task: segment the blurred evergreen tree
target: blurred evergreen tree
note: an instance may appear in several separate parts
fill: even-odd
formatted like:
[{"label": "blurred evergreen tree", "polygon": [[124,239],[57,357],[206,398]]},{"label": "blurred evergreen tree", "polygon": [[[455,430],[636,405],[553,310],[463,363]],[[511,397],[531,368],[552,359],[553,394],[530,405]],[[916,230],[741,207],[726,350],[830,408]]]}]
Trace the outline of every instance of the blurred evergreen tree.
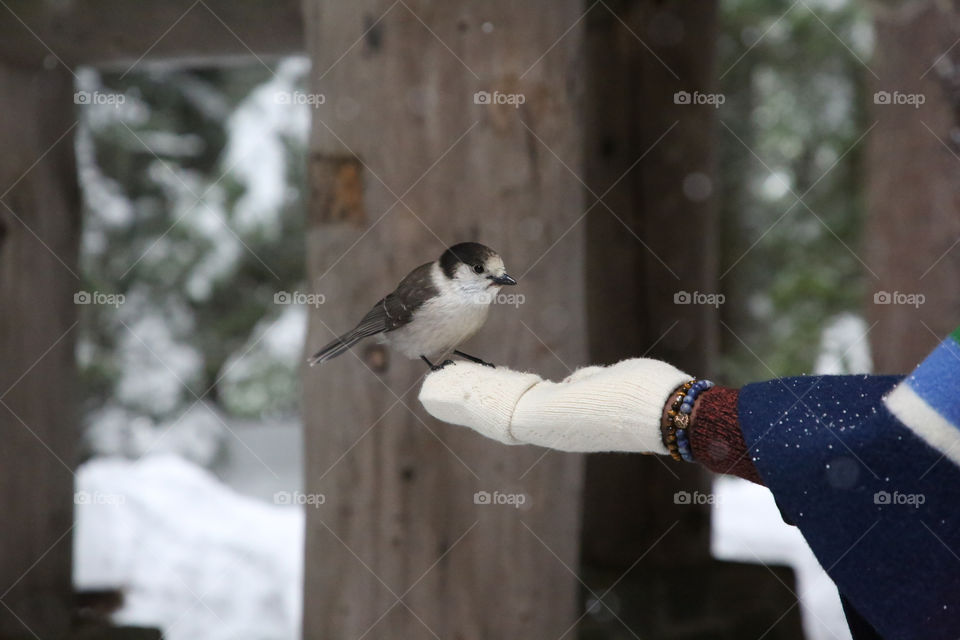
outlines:
[{"label": "blurred evergreen tree", "polygon": [[820,346],[821,331],[836,314],[860,311],[867,270],[858,257],[864,213],[863,159],[865,154],[864,135],[869,128],[865,76],[873,40],[869,18],[861,4],[846,0],[823,0],[794,3],[787,0],[728,0],[722,3],[722,33],[719,46],[718,85],[728,100],[720,109],[721,204],[722,228],[720,259],[721,289],[727,297],[720,315],[730,330],[722,330],[722,378],[735,384],[782,375],[810,372]]},{"label": "blurred evergreen tree", "polygon": [[[261,343],[265,331],[291,308],[274,304],[275,292],[303,290],[305,126],[276,127],[268,132],[283,143],[284,197],[276,206],[252,218],[244,213],[243,199],[255,188],[249,171],[238,170],[229,151],[234,116],[261,91],[260,102],[270,102],[270,91],[301,89],[307,68],[289,61],[286,65],[195,70],[151,68],[100,75],[86,69],[81,75],[81,88],[123,94],[125,104],[81,106],[78,154],[86,204],[82,258],[83,290],[124,293],[126,302],[118,308],[94,304],[84,309],[79,352],[88,414],[111,404],[158,423],[174,421],[202,394],[229,416],[295,415],[298,402],[297,359],[279,356]],[[850,0],[728,0],[722,2],[718,68],[719,90],[726,96],[717,133],[721,162],[720,287],[726,296],[720,377],[732,383],[811,371],[824,327],[838,313],[859,311],[866,273],[858,258],[864,209],[861,138],[867,129],[865,73],[872,45],[870,23],[863,7]],[[307,117],[288,104],[262,114],[266,121],[286,113],[292,122]]]},{"label": "blurred evergreen tree", "polygon": [[[303,194],[307,109],[276,97],[299,88],[308,69],[304,60],[289,60],[268,69],[260,65],[210,70],[151,68],[100,75],[89,69],[81,73],[81,89],[124,95],[122,105],[83,105],[77,109],[81,124],[77,147],[85,207],[82,261],[83,290],[124,294],[121,306],[91,305],[83,310],[79,353],[88,417],[109,406],[158,424],[176,422],[200,395],[224,414],[245,417],[296,414],[299,400],[296,377],[300,355],[272,353],[263,337],[268,328],[292,308],[273,303],[275,292],[303,289]],[[246,201],[263,188],[273,192],[273,200]],[[279,149],[280,158],[258,157],[267,148]]]}]

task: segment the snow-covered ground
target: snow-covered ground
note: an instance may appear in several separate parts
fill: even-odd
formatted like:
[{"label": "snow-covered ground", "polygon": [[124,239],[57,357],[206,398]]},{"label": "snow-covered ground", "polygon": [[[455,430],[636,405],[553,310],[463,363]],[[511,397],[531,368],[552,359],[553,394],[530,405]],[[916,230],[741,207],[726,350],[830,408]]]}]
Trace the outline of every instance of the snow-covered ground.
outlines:
[{"label": "snow-covered ground", "polygon": [[304,513],[302,507],[276,505],[239,494],[203,468],[174,454],[154,454],[137,461],[121,458],[98,458],[81,465],[77,477],[74,581],[79,589],[123,588],[125,605],[114,618],[120,623],[157,626],[168,640],[237,640],[243,638],[263,640],[293,640],[299,637]]},{"label": "snow-covered ground", "polygon": [[[209,471],[174,454],[150,454],[138,462],[123,458],[96,458],[81,466],[78,472],[77,525],[75,532],[75,582],[80,589],[124,588],[126,604],[116,617],[117,622],[160,627],[168,640],[257,638],[267,640],[293,640],[299,637],[304,514],[301,506],[277,506],[268,501],[240,494]],[[719,477],[714,487],[712,551],[717,558],[788,565],[794,567],[806,634],[811,640],[850,639],[834,585],[820,567],[798,530],[783,523],[771,494],[764,488],[736,478]],[[262,430],[236,430],[262,461],[246,460],[226,467],[226,475],[261,493],[257,479],[278,482],[267,470],[256,470],[261,463],[280,470],[277,459],[265,453],[261,443],[277,439]],[[292,468],[283,469],[285,481],[293,481]],[[282,440],[289,441],[293,433],[284,433]],[[248,451],[238,443],[237,452]]]},{"label": "snow-covered ground", "polygon": [[735,477],[718,476],[713,488],[714,496],[711,544],[713,556],[722,559],[756,563],[789,565],[794,569],[796,577],[796,594],[799,599],[805,634],[808,640],[850,640],[850,636],[835,585],[820,565],[797,528],[784,523],[771,493],[765,488]]}]

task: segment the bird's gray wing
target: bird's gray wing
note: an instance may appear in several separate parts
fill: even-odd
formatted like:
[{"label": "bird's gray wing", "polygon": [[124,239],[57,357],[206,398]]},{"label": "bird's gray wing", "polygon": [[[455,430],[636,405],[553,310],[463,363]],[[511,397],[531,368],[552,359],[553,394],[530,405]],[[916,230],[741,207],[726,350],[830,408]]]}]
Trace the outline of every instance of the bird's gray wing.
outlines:
[{"label": "bird's gray wing", "polygon": [[362,334],[362,337],[372,336],[378,333],[391,331],[405,325],[412,319],[413,310],[407,307],[403,298],[394,292],[379,301],[374,306],[361,320],[351,333]]},{"label": "bird's gray wing", "polygon": [[418,267],[412,271],[401,281],[396,290],[379,302],[367,315],[371,316],[376,310],[382,310],[384,317],[384,331],[391,331],[403,326],[411,321],[415,312],[428,300],[436,296],[438,292],[433,282],[431,272],[433,263],[428,263]]},{"label": "bird's gray wing", "polygon": [[431,277],[431,262],[416,268],[401,281],[396,290],[378,301],[351,331],[330,342],[310,358],[310,365],[320,364],[345,352],[362,339],[381,333],[392,331],[405,325],[412,320],[414,312],[428,299],[435,296],[437,292]]}]

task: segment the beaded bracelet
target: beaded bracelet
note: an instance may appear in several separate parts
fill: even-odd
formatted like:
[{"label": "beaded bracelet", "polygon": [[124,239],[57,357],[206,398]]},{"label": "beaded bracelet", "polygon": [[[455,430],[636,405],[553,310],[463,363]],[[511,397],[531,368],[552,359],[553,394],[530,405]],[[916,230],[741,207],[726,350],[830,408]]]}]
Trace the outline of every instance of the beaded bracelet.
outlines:
[{"label": "beaded bracelet", "polygon": [[673,459],[694,462],[689,440],[689,429],[691,425],[691,415],[696,398],[702,392],[714,386],[714,383],[708,380],[699,380],[693,379],[679,387],[667,413],[667,422],[664,443]]}]

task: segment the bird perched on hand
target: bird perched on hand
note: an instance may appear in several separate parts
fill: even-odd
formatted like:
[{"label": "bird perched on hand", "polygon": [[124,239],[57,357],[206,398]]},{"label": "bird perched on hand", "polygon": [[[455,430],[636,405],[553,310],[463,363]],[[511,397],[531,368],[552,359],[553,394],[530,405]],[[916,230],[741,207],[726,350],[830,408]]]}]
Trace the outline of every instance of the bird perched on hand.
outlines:
[{"label": "bird perched on hand", "polygon": [[451,352],[478,363],[494,366],[455,348],[477,333],[486,320],[490,306],[501,286],[518,284],[506,271],[502,258],[490,248],[478,243],[466,242],[449,247],[438,260],[418,266],[403,279],[394,291],[376,303],[355,328],[326,345],[308,360],[311,366],[325,362],[340,355],[364,338],[374,336],[411,359],[422,358],[433,371],[453,362],[447,359],[440,365],[434,365],[431,359],[437,359]]}]

